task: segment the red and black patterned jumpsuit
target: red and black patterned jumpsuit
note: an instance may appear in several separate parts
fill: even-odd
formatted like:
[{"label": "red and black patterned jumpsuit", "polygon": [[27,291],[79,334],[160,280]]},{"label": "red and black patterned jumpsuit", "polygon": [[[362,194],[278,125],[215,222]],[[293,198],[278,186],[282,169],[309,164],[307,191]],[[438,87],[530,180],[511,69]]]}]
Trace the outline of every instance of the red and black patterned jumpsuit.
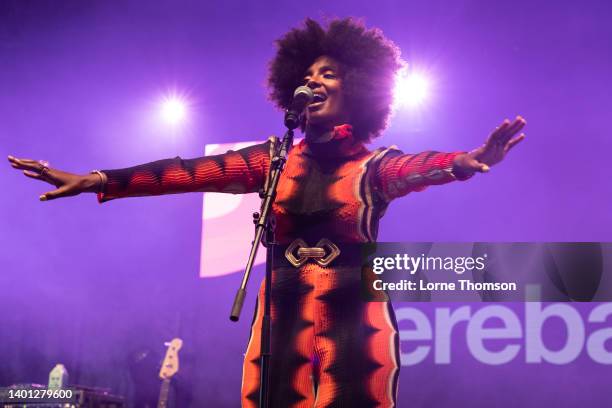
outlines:
[{"label": "red and black patterned jumpsuit", "polygon": [[[313,247],[324,237],[340,247],[341,255],[326,267],[310,261],[296,268],[284,258],[284,250],[277,250],[273,263],[272,304],[272,358],[270,372],[271,401],[274,407],[395,407],[399,368],[399,347],[396,321],[390,304],[386,302],[363,302],[361,295],[359,259],[351,255],[351,244],[376,241],[379,220],[391,200],[430,185],[445,183],[456,179],[451,170],[455,153],[425,152],[413,155],[391,148],[372,151],[353,139],[350,125],[335,127],[333,140],[323,144],[310,144],[303,141],[292,148],[278,187],[277,198],[273,206],[276,240],[283,248],[300,238]],[[265,185],[273,139],[265,143],[215,156],[184,160],[178,157],[120,170],[104,170],[108,178],[104,193],[98,195],[101,202],[121,197],[202,191],[200,192],[255,193]],[[264,300],[260,291],[243,368],[242,401],[243,407],[256,407],[258,401],[260,332]]]}]

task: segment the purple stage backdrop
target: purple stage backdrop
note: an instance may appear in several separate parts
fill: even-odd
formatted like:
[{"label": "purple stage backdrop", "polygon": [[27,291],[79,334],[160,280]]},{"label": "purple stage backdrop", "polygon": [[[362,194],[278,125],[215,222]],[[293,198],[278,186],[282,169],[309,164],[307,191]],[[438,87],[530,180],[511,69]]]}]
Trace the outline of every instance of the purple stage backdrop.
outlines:
[{"label": "purple stage backdrop", "polygon": [[[266,99],[265,81],[267,64],[274,52],[273,40],[308,16],[317,18],[354,15],[379,28],[401,48],[404,60],[430,74],[432,94],[420,110],[399,109],[386,132],[371,147],[397,145],[405,151],[473,149],[504,118],[520,114],[527,118],[527,138],[500,166],[467,182],[432,188],[395,201],[381,222],[380,241],[612,241],[612,173],[609,116],[612,111],[612,3],[605,1],[512,2],[468,1],[281,2],[241,1],[55,1],[5,0],[0,3],[0,154],[49,160],[52,167],[84,173],[96,168],[117,168],[169,157],[201,156],[205,145],[260,140],[282,131],[281,116]],[[227,320],[240,273],[200,278],[202,194],[119,200],[99,206],[92,195],[41,203],[37,195],[51,189],[12,170],[7,163],[0,173],[0,245],[0,387],[16,383],[46,382],[50,369],[59,361],[67,367],[72,383],[110,388],[139,408],[155,404],[160,385],[156,377],[165,342],[177,336],[185,340],[174,388],[175,407],[239,407],[241,364],[261,269],[257,269],[240,323]],[[414,304],[396,304],[401,331],[402,363],[399,407],[607,407],[612,405],[612,307],[610,303],[562,304]],[[177,128],[160,123],[158,112],[160,98],[174,91],[189,101],[186,122]],[[236,244],[231,256],[246,259],[248,247]],[[480,340],[504,323],[498,339]],[[543,322],[538,318],[547,313],[555,315]]]}]

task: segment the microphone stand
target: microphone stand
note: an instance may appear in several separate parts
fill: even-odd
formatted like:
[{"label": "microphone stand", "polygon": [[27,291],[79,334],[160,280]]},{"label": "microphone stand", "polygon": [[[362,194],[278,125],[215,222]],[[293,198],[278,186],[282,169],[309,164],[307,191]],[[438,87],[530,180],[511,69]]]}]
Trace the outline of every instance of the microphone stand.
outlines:
[{"label": "microphone stand", "polygon": [[275,151],[270,164],[267,188],[259,193],[262,202],[260,213],[253,213],[253,221],[255,225],[255,233],[241,285],[236,294],[230,316],[231,321],[238,321],[246,294],[246,287],[249,279],[259,246],[265,233],[264,245],[266,249],[266,265],[264,295],[264,311],[261,330],[260,357],[260,381],[259,408],[269,408],[269,366],[271,355],[271,319],[270,312],[271,306],[272,262],[274,258],[274,249],[277,244],[274,239],[273,226],[270,221],[270,211],[276,196],[276,192],[280,176],[284,168],[289,150],[293,143],[293,130],[299,126],[299,114],[289,109],[285,114],[285,124],[287,130],[280,144]]}]

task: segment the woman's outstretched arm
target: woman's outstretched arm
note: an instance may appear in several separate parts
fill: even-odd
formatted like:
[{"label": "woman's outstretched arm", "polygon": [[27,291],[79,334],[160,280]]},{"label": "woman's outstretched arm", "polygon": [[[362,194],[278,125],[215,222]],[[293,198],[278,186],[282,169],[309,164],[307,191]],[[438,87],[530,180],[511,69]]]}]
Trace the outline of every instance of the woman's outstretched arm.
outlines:
[{"label": "woman's outstretched arm", "polygon": [[117,198],[192,192],[205,192],[246,193],[258,191],[264,185],[270,162],[271,140],[267,142],[223,154],[190,159],[175,158],[157,161],[124,169],[104,170],[86,175],[78,175],[47,167],[44,163],[27,159],[20,159],[8,156],[12,167],[23,170],[26,176],[55,185],[57,189],[39,196],[42,201],[75,195],[85,192],[96,192],[101,203]]},{"label": "woman's outstretched arm", "polygon": [[381,160],[375,175],[375,187],[386,202],[414,191],[420,191],[431,185],[444,184],[454,180],[465,180],[471,177],[475,172],[488,172],[492,166],[502,161],[507,153],[526,136],[522,133],[517,136],[526,123],[524,119],[519,116],[511,123],[507,120],[494,130],[483,145],[468,153],[463,152],[445,153],[431,151],[414,154],[404,154],[398,150],[390,150]]},{"label": "woman's outstretched arm", "polygon": [[223,154],[192,159],[183,159],[177,157],[119,170],[101,170],[108,177],[104,188],[99,195],[99,201],[104,202],[115,198],[193,192],[251,193],[257,191],[263,187],[268,171],[270,160],[270,140],[268,142],[233,151],[229,151]]},{"label": "woman's outstretched arm", "polygon": [[387,203],[396,198],[406,195],[411,192],[420,191],[431,185],[445,184],[457,179],[468,179],[472,174],[461,175],[453,173],[453,162],[461,153],[447,153],[432,151],[427,151],[416,154],[406,154],[396,149],[389,149],[377,167],[375,178],[375,188]]}]

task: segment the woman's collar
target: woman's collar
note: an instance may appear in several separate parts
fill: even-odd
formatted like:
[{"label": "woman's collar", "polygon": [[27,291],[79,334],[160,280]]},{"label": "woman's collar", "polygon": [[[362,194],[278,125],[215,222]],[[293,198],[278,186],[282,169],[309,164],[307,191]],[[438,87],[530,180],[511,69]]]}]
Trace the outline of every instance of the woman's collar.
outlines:
[{"label": "woman's collar", "polygon": [[367,150],[362,142],[354,139],[353,134],[353,127],[349,123],[333,127],[331,140],[319,143],[313,142],[308,142],[306,138],[301,141],[300,145],[303,149],[305,153],[320,157],[348,157]]},{"label": "woman's collar", "polygon": [[353,129],[352,125],[348,124],[345,124],[334,127],[332,134],[333,134],[332,139],[333,140],[352,139],[353,137]]}]

